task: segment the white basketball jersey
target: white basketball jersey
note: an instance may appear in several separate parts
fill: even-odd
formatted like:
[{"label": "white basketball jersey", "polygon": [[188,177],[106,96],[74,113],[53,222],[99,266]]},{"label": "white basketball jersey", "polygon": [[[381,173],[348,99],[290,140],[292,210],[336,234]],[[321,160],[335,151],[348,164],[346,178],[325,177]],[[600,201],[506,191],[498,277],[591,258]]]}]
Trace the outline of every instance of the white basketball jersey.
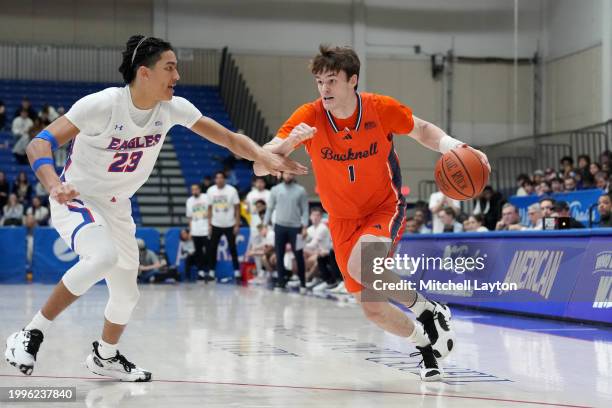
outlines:
[{"label": "white basketball jersey", "polygon": [[[78,101],[65,116],[81,130],[73,141],[62,176],[62,180],[73,184],[80,193],[89,196],[103,196],[121,198],[129,198],[146,182],[153,169],[166,135],[170,128],[176,124],[191,127],[202,115],[192,104],[183,98],[173,97],[171,101],[160,101],[153,109],[147,122],[142,127],[135,124],[130,114],[131,99],[129,90],[127,86],[123,88],[108,88]],[[106,125],[92,127],[91,123]]]}]

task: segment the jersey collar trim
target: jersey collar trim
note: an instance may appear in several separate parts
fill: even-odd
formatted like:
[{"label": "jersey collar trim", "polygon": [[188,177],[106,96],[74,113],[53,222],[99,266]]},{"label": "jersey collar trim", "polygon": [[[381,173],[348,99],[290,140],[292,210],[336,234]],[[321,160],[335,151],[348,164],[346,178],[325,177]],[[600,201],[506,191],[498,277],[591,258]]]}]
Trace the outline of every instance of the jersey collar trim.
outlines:
[{"label": "jersey collar trim", "polygon": [[[362,118],[362,101],[361,96],[357,91],[356,93],[358,101],[358,115],[356,125],[354,129],[355,131],[359,130]],[[335,122],[335,121],[331,113],[327,110],[325,110],[328,121],[336,133],[340,132],[340,130]]]}]

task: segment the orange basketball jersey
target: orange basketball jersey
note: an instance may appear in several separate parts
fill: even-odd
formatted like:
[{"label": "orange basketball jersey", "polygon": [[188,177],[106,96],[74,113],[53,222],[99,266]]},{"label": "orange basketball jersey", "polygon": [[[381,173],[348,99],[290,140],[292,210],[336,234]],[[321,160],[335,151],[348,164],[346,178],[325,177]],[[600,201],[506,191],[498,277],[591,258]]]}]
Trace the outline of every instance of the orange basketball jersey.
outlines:
[{"label": "orange basketball jersey", "polygon": [[380,209],[405,204],[404,198],[401,194],[401,175],[398,157],[393,147],[392,133],[409,133],[414,125],[411,110],[390,97],[367,93],[358,93],[358,106],[352,117],[342,120],[333,117],[330,112],[325,110],[320,98],[298,109],[279,131],[278,136],[285,139],[296,124],[303,122],[318,129],[313,138],[304,143],[311,159],[318,189],[323,206],[330,215],[337,218],[362,218]]}]

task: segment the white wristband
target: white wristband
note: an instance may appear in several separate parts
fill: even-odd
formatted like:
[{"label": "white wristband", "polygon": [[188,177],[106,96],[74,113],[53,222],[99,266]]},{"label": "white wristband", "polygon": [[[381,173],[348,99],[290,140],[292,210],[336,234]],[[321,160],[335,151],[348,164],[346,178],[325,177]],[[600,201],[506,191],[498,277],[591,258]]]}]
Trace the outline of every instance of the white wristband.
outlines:
[{"label": "white wristband", "polygon": [[460,141],[456,139],[455,139],[448,135],[444,135],[440,140],[439,145],[439,152],[443,154],[444,154],[456,147],[464,144],[465,143]]}]

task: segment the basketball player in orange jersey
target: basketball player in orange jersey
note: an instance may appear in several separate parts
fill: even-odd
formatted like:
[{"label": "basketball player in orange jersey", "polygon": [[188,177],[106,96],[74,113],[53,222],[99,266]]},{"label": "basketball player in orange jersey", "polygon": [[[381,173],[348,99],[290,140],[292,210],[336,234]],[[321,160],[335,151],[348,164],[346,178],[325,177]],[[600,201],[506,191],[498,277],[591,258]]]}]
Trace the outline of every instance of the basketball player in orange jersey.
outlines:
[{"label": "basketball player in orange jersey", "polygon": [[[405,225],[405,199],[400,192],[401,180],[399,160],[393,146],[393,134],[407,134],[429,149],[444,153],[454,148],[468,145],[447,135],[438,127],[414,116],[410,108],[388,96],[357,92],[360,60],[352,48],[321,46],[319,54],[311,61],[311,68],[321,98],[298,108],[279,130],[276,137],[264,147],[277,154],[288,155],[300,144],[304,144],[310,156],[322,203],[329,214],[329,225],[337,261],[345,282],[346,289],[354,295],[367,318],[383,329],[398,336],[406,337],[414,343],[422,356],[421,377],[423,381],[440,381],[444,374],[436,359],[445,357],[453,348],[455,339],[450,324],[451,313],[448,307],[426,299],[415,291],[377,291],[373,282],[377,278],[389,283],[401,283],[401,277],[387,269],[381,276],[372,273],[374,259],[388,256],[401,236]],[[415,313],[417,322],[412,320],[391,302],[403,304]],[[254,169],[257,175],[267,174],[261,165],[255,162]],[[476,151],[487,166],[489,161],[483,153]]]}]

